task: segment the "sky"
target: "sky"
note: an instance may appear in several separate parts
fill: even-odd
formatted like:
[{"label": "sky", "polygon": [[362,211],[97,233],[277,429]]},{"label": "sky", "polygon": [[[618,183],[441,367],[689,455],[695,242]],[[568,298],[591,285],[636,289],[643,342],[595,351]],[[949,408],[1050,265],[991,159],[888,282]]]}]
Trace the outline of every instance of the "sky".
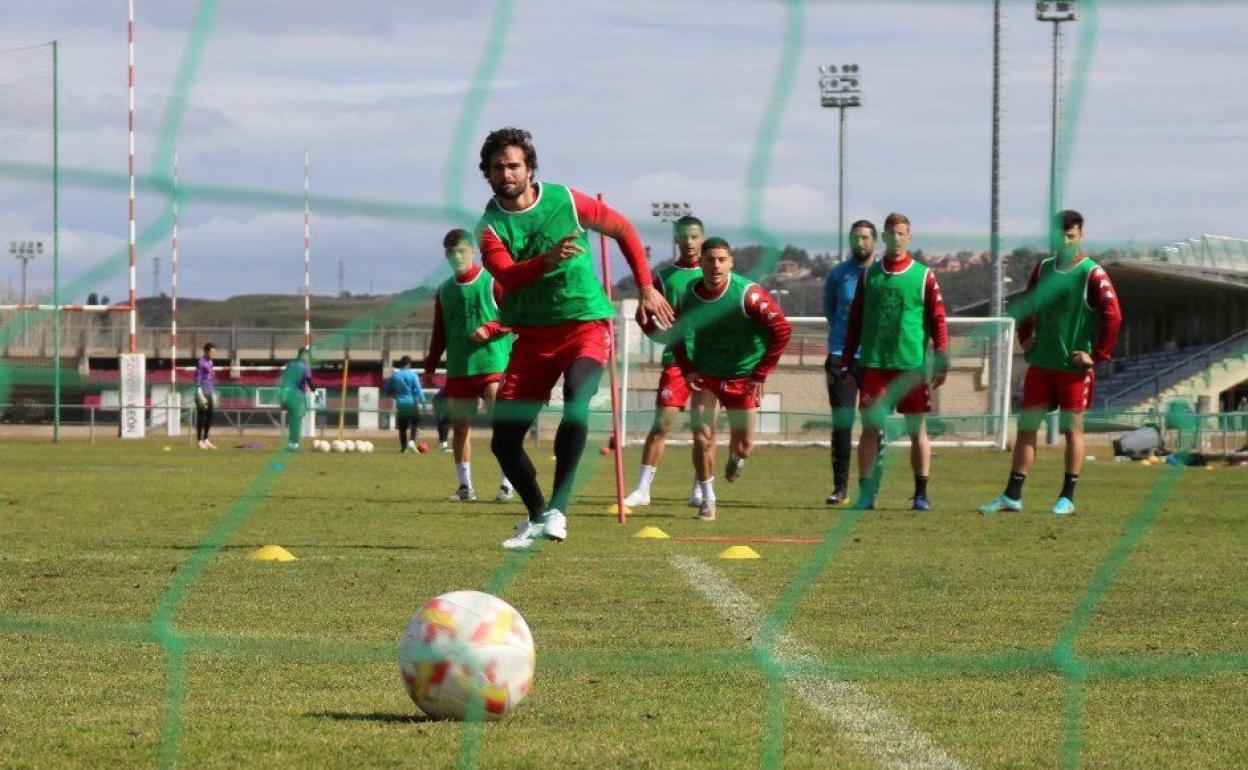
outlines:
[{"label": "sky", "polygon": [[[763,226],[769,238],[817,252],[836,252],[837,113],[819,106],[818,65],[853,62],[861,67],[864,106],[846,114],[846,222],[904,211],[914,223],[915,247],[932,252],[988,249],[990,156],[992,8],[988,0],[770,2],[765,0],[456,2],[220,0],[207,30],[196,34],[197,2],[136,0],[137,169],[169,178],[158,147],[163,122],[185,98],[183,121],[171,138],[188,196],[180,206],[179,291],[184,298],[301,291],[303,152],[311,156],[313,292],[337,292],[340,263],[346,291],[385,293],[444,277],[440,239],[449,227],[470,225],[490,193],[476,166],[479,144],[489,129],[515,124],[533,132],[539,155],[539,177],[598,193],[634,221],[657,258],[668,254],[668,230],[650,215],[651,200],[688,201],[712,232],[741,243],[758,240],[747,224]],[[1101,1],[1094,16],[1063,27],[1069,128],[1065,203],[1084,212],[1091,248],[1161,243],[1208,233],[1248,237],[1248,102],[1248,4]],[[89,290],[124,299],[127,283],[127,57],[125,0],[2,0],[0,51],[59,40],[62,275],[68,301],[82,301]],[[1050,128],[1051,26],[1035,21],[1031,0],[1004,0],[1002,229],[1005,247],[1040,242],[1047,196]],[[30,144],[30,124],[46,120],[46,99],[29,77],[44,59],[0,53],[0,85],[22,95],[0,111],[0,165],[25,151],[47,154],[46,139]],[[168,196],[145,189],[136,202],[138,229],[156,235],[139,256],[139,296],[168,290],[170,253]],[[0,167],[0,241],[47,237],[50,196]],[[30,262],[31,297],[51,291],[51,258]],[[17,259],[0,262],[0,294],[16,291],[21,276]],[[497,65],[478,101],[471,89],[491,60]],[[187,50],[203,54],[185,71]]]}]

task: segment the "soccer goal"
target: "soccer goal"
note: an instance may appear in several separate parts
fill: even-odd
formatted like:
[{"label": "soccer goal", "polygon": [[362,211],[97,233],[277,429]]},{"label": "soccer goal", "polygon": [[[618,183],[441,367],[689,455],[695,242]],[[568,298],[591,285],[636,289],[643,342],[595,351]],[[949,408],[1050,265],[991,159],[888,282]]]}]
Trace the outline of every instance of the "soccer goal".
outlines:
[{"label": "soccer goal", "polygon": [[[951,365],[947,382],[933,393],[933,410],[927,425],[934,446],[971,446],[1007,448],[1014,347],[1014,320],[1007,317],[957,317],[947,319],[950,338]],[[758,416],[758,445],[829,446],[832,421],[827,393],[824,365],[827,353],[827,321],[822,317],[790,317],[794,334],[770,380]],[[626,442],[642,443],[653,422],[662,347],[645,337],[632,320],[635,301],[622,302],[618,336],[622,398],[622,433]],[[886,439],[906,442],[902,418],[895,414],[885,425]],[[1001,352],[1001,388],[993,388],[993,355],[996,345]],[[670,441],[688,440],[681,421]]]}]

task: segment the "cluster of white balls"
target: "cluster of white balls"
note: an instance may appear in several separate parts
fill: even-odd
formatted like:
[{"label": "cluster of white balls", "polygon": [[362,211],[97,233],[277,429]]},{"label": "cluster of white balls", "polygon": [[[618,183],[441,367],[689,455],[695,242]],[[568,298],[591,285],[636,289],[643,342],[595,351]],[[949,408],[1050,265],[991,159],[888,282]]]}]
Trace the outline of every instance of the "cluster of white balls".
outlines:
[{"label": "cluster of white balls", "polygon": [[324,453],[334,452],[339,453],[351,452],[360,453],[372,453],[376,450],[374,443],[366,440],[339,440],[327,441],[318,439],[313,442],[313,451]]}]

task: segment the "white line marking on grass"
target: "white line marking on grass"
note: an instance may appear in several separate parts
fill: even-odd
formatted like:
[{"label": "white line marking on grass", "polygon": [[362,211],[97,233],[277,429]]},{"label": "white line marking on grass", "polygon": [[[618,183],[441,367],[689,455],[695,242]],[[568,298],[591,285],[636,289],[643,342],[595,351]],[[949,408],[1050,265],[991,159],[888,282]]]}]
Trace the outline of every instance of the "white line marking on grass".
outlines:
[{"label": "white line marking on grass", "polygon": [[[818,712],[841,728],[845,736],[886,767],[902,770],[966,770],[967,766],[947,753],[933,741],[856,684],[816,672],[821,661],[812,649],[785,632],[776,637],[774,655],[779,663],[799,668],[799,672],[788,675],[787,682],[799,696]],[[730,624],[734,633],[746,640],[757,636],[764,618],[761,608],[753,598],[733,585],[724,572],[695,558],[674,554],[669,560]]]}]

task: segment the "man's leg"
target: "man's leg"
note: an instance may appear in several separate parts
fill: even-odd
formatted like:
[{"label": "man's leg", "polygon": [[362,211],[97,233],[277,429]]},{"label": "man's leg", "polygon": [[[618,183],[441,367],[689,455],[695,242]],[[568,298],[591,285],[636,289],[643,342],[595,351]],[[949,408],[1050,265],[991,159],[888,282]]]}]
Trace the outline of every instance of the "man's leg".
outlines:
[{"label": "man's leg", "polygon": [[214,416],[214,398],[208,398],[204,409],[203,434],[203,441],[211,448],[209,436]]},{"label": "man's leg", "polygon": [[650,486],[657,472],[658,465],[664,453],[666,441],[675,418],[679,411],[676,407],[666,406],[657,406],[654,422],[647,436],[644,446],[637,487],[625,500],[626,505],[631,506],[649,505],[650,500]]},{"label": "man's leg", "polygon": [[288,421],[288,444],[293,448],[297,447],[301,439],[302,423],[306,407],[306,403],[303,394],[290,398],[287,403]]},{"label": "man's leg", "polygon": [[726,477],[731,481],[737,478],[745,461],[752,453],[757,411],[756,406],[743,409],[726,409],[730,430],[729,448],[730,452],[729,468]]},{"label": "man's leg", "polygon": [[536,470],[523,447],[523,440],[529,428],[535,421],[543,406],[542,402],[500,399],[496,402],[493,415],[491,448],[504,474],[514,486],[524,502],[530,521],[540,522],[547,507],[545,498],[538,483]]},{"label": "man's leg", "polygon": [[719,404],[717,396],[708,387],[692,393],[691,404],[691,421],[694,434],[694,448],[693,452],[695,471],[703,500],[699,507],[698,518],[705,520],[714,520],[716,510],[716,499],[714,490],[715,432]]},{"label": "man's leg", "polygon": [[924,505],[927,501],[927,484],[930,473],[931,451],[930,441],[926,429],[924,414],[905,414],[906,429],[910,439],[910,458],[914,482],[913,507],[918,510],[928,510],[931,505]]},{"label": "man's leg", "polygon": [[590,400],[597,390],[603,371],[603,364],[593,358],[583,357],[574,360],[564,374],[564,413],[556,433],[555,444],[556,465],[551,507],[566,514],[575,481],[575,474],[587,440]]},{"label": "man's leg", "polygon": [[838,504],[847,500],[847,495],[852,447],[852,435],[858,387],[854,372],[838,373],[830,357],[825,363],[826,384],[832,415],[831,452],[833,476],[833,493],[825,500],[829,504]]},{"label": "man's leg", "polygon": [[406,452],[409,419],[406,411],[401,407],[396,406],[396,425],[398,433],[400,448],[400,453]]},{"label": "man's leg", "polygon": [[[487,416],[493,417],[499,384],[495,381],[487,383],[483,386],[480,394]],[[500,481],[500,489],[495,501],[507,501],[511,499],[513,492],[513,488],[505,473],[500,470],[502,474]]]},{"label": "man's leg", "polygon": [[1063,515],[1075,512],[1074,501],[1075,490],[1085,455],[1083,420],[1083,412],[1071,412],[1063,409],[1060,416],[1066,441],[1065,454],[1065,471],[1062,489],[1058,500],[1053,509],[1053,513]]}]

